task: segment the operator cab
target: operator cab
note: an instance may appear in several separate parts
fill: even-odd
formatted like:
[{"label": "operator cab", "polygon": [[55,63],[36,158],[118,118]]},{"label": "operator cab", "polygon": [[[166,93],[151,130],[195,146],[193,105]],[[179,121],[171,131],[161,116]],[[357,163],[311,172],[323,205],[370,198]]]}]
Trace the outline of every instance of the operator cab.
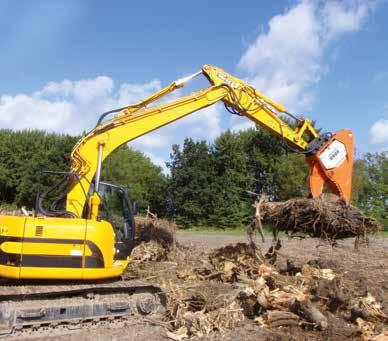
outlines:
[{"label": "operator cab", "polygon": [[128,194],[125,188],[105,182],[100,182],[99,191],[101,202],[99,213],[99,220],[104,220],[110,222],[114,230],[115,236],[115,260],[125,260],[131,252],[135,245],[135,230],[134,211],[132,206],[128,199]]},{"label": "operator cab", "polygon": [[[134,210],[128,198],[128,193],[126,189],[120,186],[100,181],[98,192],[101,202],[97,220],[104,220],[109,222],[113,227],[115,238],[115,260],[125,260],[130,254],[135,245],[135,231]],[[66,196],[69,186],[69,182],[71,184],[79,180],[70,173],[62,172],[43,171],[42,174],[49,175],[53,177],[57,176],[61,177],[54,184],[42,193],[38,190],[36,203],[35,216],[41,214],[48,217],[52,217],[75,218],[74,214],[66,210]],[[87,198],[91,197],[96,189],[94,180],[90,186]],[[87,220],[89,215],[88,205],[85,205],[82,217]]]}]

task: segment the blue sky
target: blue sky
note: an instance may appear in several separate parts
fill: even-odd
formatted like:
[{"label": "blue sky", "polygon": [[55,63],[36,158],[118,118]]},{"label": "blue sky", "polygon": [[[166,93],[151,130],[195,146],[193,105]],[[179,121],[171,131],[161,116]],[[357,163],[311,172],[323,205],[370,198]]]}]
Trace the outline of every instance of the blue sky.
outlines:
[{"label": "blue sky", "polygon": [[[256,0],[240,2],[212,1],[114,1],[4,1],[0,2],[1,51],[0,104],[0,127],[16,129],[35,128],[74,134],[91,129],[102,111],[132,103],[176,79],[196,71],[205,63],[216,65],[256,86],[259,90],[285,105],[289,110],[314,119],[325,131],[334,131],[346,127],[355,130],[357,153],[388,150],[388,1],[337,0],[321,1],[310,0],[265,2]],[[248,121],[230,117],[221,106],[215,106],[132,142],[134,148],[141,150],[160,166],[168,159],[171,143],[182,143],[185,137],[211,140],[227,128],[237,130],[249,127]],[[206,81],[196,81],[193,86],[199,88],[206,86]]]}]

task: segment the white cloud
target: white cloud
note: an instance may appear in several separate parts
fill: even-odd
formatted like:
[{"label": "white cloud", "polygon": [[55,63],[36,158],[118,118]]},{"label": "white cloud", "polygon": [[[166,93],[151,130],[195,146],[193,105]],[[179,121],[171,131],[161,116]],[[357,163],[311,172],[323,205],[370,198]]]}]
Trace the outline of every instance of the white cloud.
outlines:
[{"label": "white cloud", "polygon": [[66,101],[50,101],[43,98],[36,98],[23,94],[19,94],[15,96],[10,96],[4,95],[0,97],[0,127],[5,128],[21,129],[30,128],[38,128],[50,130],[55,130],[67,124],[74,112],[74,105]]},{"label": "white cloud", "polygon": [[65,98],[72,99],[76,102],[85,103],[89,103],[97,98],[106,98],[113,92],[114,83],[111,78],[104,76],[100,76],[93,79],[82,80],[73,82],[68,80],[64,80],[61,82],[50,82],[44,86],[42,90],[35,93],[34,97],[38,98],[41,97],[50,99],[57,98]]},{"label": "white cloud", "polygon": [[215,104],[214,106],[208,107],[190,115],[182,119],[179,123],[179,125],[185,128],[187,137],[192,137],[196,139],[204,139],[210,141],[214,140],[222,131],[221,125],[222,107],[220,104]]},{"label": "white cloud", "polygon": [[239,118],[231,128],[232,131],[237,132],[249,129],[250,128],[254,128],[255,126],[254,122],[251,121],[244,118]]},{"label": "white cloud", "polygon": [[[100,114],[108,110],[135,103],[139,100],[144,98],[157,91],[161,88],[161,82],[156,79],[144,84],[133,84],[125,83],[116,87],[113,80],[106,76],[100,76],[95,78],[76,81],[65,80],[58,82],[49,82],[41,89],[31,94],[18,94],[14,96],[4,95],[0,97],[0,127],[15,129],[38,129],[73,134],[79,134],[94,127]],[[221,120],[218,106],[213,106],[139,138],[131,142],[131,146],[142,151],[165,170],[165,164],[160,155],[168,156],[172,144],[176,143],[181,144],[186,136],[191,138],[212,140],[221,133],[220,124]],[[173,100],[182,95],[180,91],[166,96],[166,100]]]},{"label": "white cloud", "polygon": [[239,67],[248,73],[248,81],[276,100],[286,105],[293,110],[304,110],[310,108],[314,99],[314,94],[308,88],[318,82],[327,70],[324,58],[334,40],[341,38],[344,34],[359,31],[367,18],[375,6],[375,2],[366,0],[322,1],[300,1],[294,6],[282,13],[271,18],[268,24],[268,30],[261,32],[240,59]]},{"label": "white cloud", "polygon": [[[267,29],[261,31],[240,59],[239,66],[247,75],[247,81],[293,111],[310,109],[315,95],[310,89],[312,85],[316,84],[327,70],[326,58],[333,43],[346,34],[360,30],[371,12],[375,7],[375,1],[351,0],[331,0],[327,1],[303,0],[270,19]],[[72,134],[78,134],[93,127],[102,112],[134,103],[161,88],[161,83],[157,78],[141,85],[127,83],[116,85],[110,77],[101,76],[94,78],[75,81],[48,82],[44,87],[31,94],[4,95],[0,96],[0,127],[16,129],[33,128]],[[165,170],[165,161],[168,157],[171,144],[177,143],[181,144],[186,136],[211,141],[220,134],[225,126],[235,130],[244,129],[252,125],[250,121],[232,116],[230,120],[222,118],[224,111],[220,105],[214,105],[133,141],[132,146],[142,151]],[[387,120],[380,120],[370,129],[374,136],[386,136]],[[183,94],[179,91],[167,97],[170,101]],[[375,141],[379,141],[383,138],[374,137]]]},{"label": "white cloud", "polygon": [[153,163],[162,168],[163,172],[166,174],[168,173],[168,169],[166,165],[166,161],[164,158],[157,155],[149,151],[145,151],[144,153],[147,157],[151,159]]},{"label": "white cloud", "polygon": [[[0,97],[0,126],[7,128],[18,129],[33,128],[64,133],[77,134],[94,126],[99,115],[104,111],[118,107],[127,100],[127,104],[132,102],[148,92],[154,91],[160,87],[158,81],[154,81],[141,85],[135,85],[123,84],[118,91],[115,91],[113,79],[105,76],[100,76],[93,79],[89,79],[76,81],[64,80],[60,82],[49,82],[41,89],[30,95],[26,94],[18,94],[14,96],[4,95]],[[131,86],[134,91],[127,90]]]},{"label": "white cloud", "polygon": [[381,119],[379,120],[373,124],[369,131],[370,140],[372,144],[377,144],[381,145],[385,144],[385,147],[388,147],[388,119]]},{"label": "white cloud", "polygon": [[162,167],[165,173],[167,169],[165,162],[168,161],[168,156],[171,150],[171,146],[174,144],[182,145],[185,138],[192,138],[195,140],[203,140],[212,141],[222,132],[221,123],[221,118],[222,114],[220,105],[214,105],[187,116],[181,119],[159,129],[149,134],[143,136],[133,141],[130,145],[136,149],[144,151],[147,156],[156,164]]},{"label": "white cloud", "polygon": [[125,83],[121,85],[119,90],[118,97],[118,107],[122,107],[135,102],[148,96],[161,88],[161,83],[159,79],[155,79],[145,84],[131,84]]},{"label": "white cloud", "polygon": [[154,131],[139,138],[134,141],[130,144],[136,148],[141,149],[146,148],[150,149],[154,149],[169,148],[171,145],[173,141],[173,136],[169,135],[164,131],[160,132],[161,131]]},{"label": "white cloud", "polygon": [[328,40],[335,38],[345,33],[355,32],[360,29],[360,28],[372,10],[374,10],[376,6],[376,1],[366,0],[348,1],[328,1],[323,8],[322,13],[323,14],[322,19],[324,23],[325,32],[326,36],[325,39]]}]

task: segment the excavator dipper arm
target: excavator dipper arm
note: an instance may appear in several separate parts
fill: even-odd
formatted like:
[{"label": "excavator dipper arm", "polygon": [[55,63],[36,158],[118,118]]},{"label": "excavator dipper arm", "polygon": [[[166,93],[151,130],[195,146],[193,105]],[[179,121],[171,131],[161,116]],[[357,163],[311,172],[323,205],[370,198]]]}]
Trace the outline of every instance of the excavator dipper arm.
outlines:
[{"label": "excavator dipper arm", "polygon": [[[310,181],[311,194],[318,197],[322,192],[323,186],[326,182],[331,190],[349,203],[350,197],[353,154],[353,133],[349,130],[342,130],[334,134],[320,136],[309,119],[298,119],[288,113],[283,106],[270,99],[241,80],[230,75],[218,67],[205,65],[202,70],[188,77],[177,80],[154,94],[136,104],[110,112],[117,112],[116,116],[104,122],[100,119],[98,125],[81,139],[74,148],[71,156],[73,173],[77,174],[79,181],[74,183],[67,194],[66,209],[77,217],[81,217],[86,203],[89,207],[89,218],[94,219],[98,216],[99,197],[96,193],[86,202],[85,193],[88,193],[93,178],[98,189],[99,177],[103,160],[121,145],[190,114],[221,101],[225,104],[229,111],[246,117],[284,141],[290,148],[306,155],[307,160],[311,166]],[[181,87],[187,82],[202,73],[212,85],[207,88],[161,105],[149,106],[162,97]],[[297,121],[294,128],[281,118],[280,113],[292,116]]]}]

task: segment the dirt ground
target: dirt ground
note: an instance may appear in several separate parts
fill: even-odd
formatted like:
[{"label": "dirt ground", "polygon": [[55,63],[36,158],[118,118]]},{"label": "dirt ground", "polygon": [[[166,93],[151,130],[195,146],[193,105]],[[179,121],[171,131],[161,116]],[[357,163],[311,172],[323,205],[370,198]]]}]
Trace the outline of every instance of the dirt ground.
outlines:
[{"label": "dirt ground", "polygon": [[[388,238],[371,238],[369,246],[364,245],[356,252],[353,246],[353,240],[341,241],[336,248],[310,238],[304,239],[290,239],[282,238],[282,246],[277,263],[280,268],[287,259],[299,264],[314,260],[319,260],[320,264],[332,269],[337,273],[341,273],[345,281],[349,281],[362,295],[366,292],[371,293],[377,300],[383,304],[384,313],[388,315]],[[300,332],[294,328],[281,327],[270,330],[261,327],[252,321],[247,320],[240,326],[222,334],[213,334],[201,338],[201,340],[346,340],[354,339],[346,322],[339,326],[335,326],[336,331],[341,330],[340,334],[332,332],[332,328],[328,328],[325,332],[306,331]],[[67,340],[146,340],[166,340],[166,331],[161,326],[145,321],[127,321],[127,323],[96,326],[87,330],[76,330],[60,333],[44,339]],[[224,233],[177,232],[177,239],[180,244],[193,247],[193,258],[198,253],[204,252],[233,243],[246,242],[247,236]],[[265,252],[271,244],[271,238],[267,237],[266,243],[256,242]],[[332,317],[328,316],[329,323]]]},{"label": "dirt ground", "polygon": [[[354,239],[339,241],[337,246],[333,247],[319,240],[310,238],[302,239],[296,239],[282,238],[282,245],[277,262],[277,268],[281,268],[286,265],[286,261],[290,260],[298,265],[313,260],[318,260],[321,266],[329,268],[342,275],[345,282],[351,283],[361,296],[368,292],[382,303],[384,313],[388,315],[388,238],[376,237],[370,239],[369,245],[362,245],[357,252],[354,248]],[[341,335],[335,334],[331,335],[330,329],[323,333],[319,334],[304,332],[300,334],[294,330],[287,336],[287,329],[283,329],[278,335],[275,330],[272,334],[253,324],[247,324],[222,336],[222,340],[235,340],[239,339],[250,340],[264,339],[273,340],[309,340],[316,339],[328,340],[353,339],[346,337],[346,326],[337,326],[333,329],[341,329],[345,332]],[[178,238],[182,243],[193,246],[197,249],[203,251],[221,247],[227,244],[247,241],[247,237],[242,235],[203,233],[190,233],[182,232],[178,234]],[[271,237],[266,237],[264,244],[256,237],[256,244],[265,252],[270,247],[272,242]]]}]

